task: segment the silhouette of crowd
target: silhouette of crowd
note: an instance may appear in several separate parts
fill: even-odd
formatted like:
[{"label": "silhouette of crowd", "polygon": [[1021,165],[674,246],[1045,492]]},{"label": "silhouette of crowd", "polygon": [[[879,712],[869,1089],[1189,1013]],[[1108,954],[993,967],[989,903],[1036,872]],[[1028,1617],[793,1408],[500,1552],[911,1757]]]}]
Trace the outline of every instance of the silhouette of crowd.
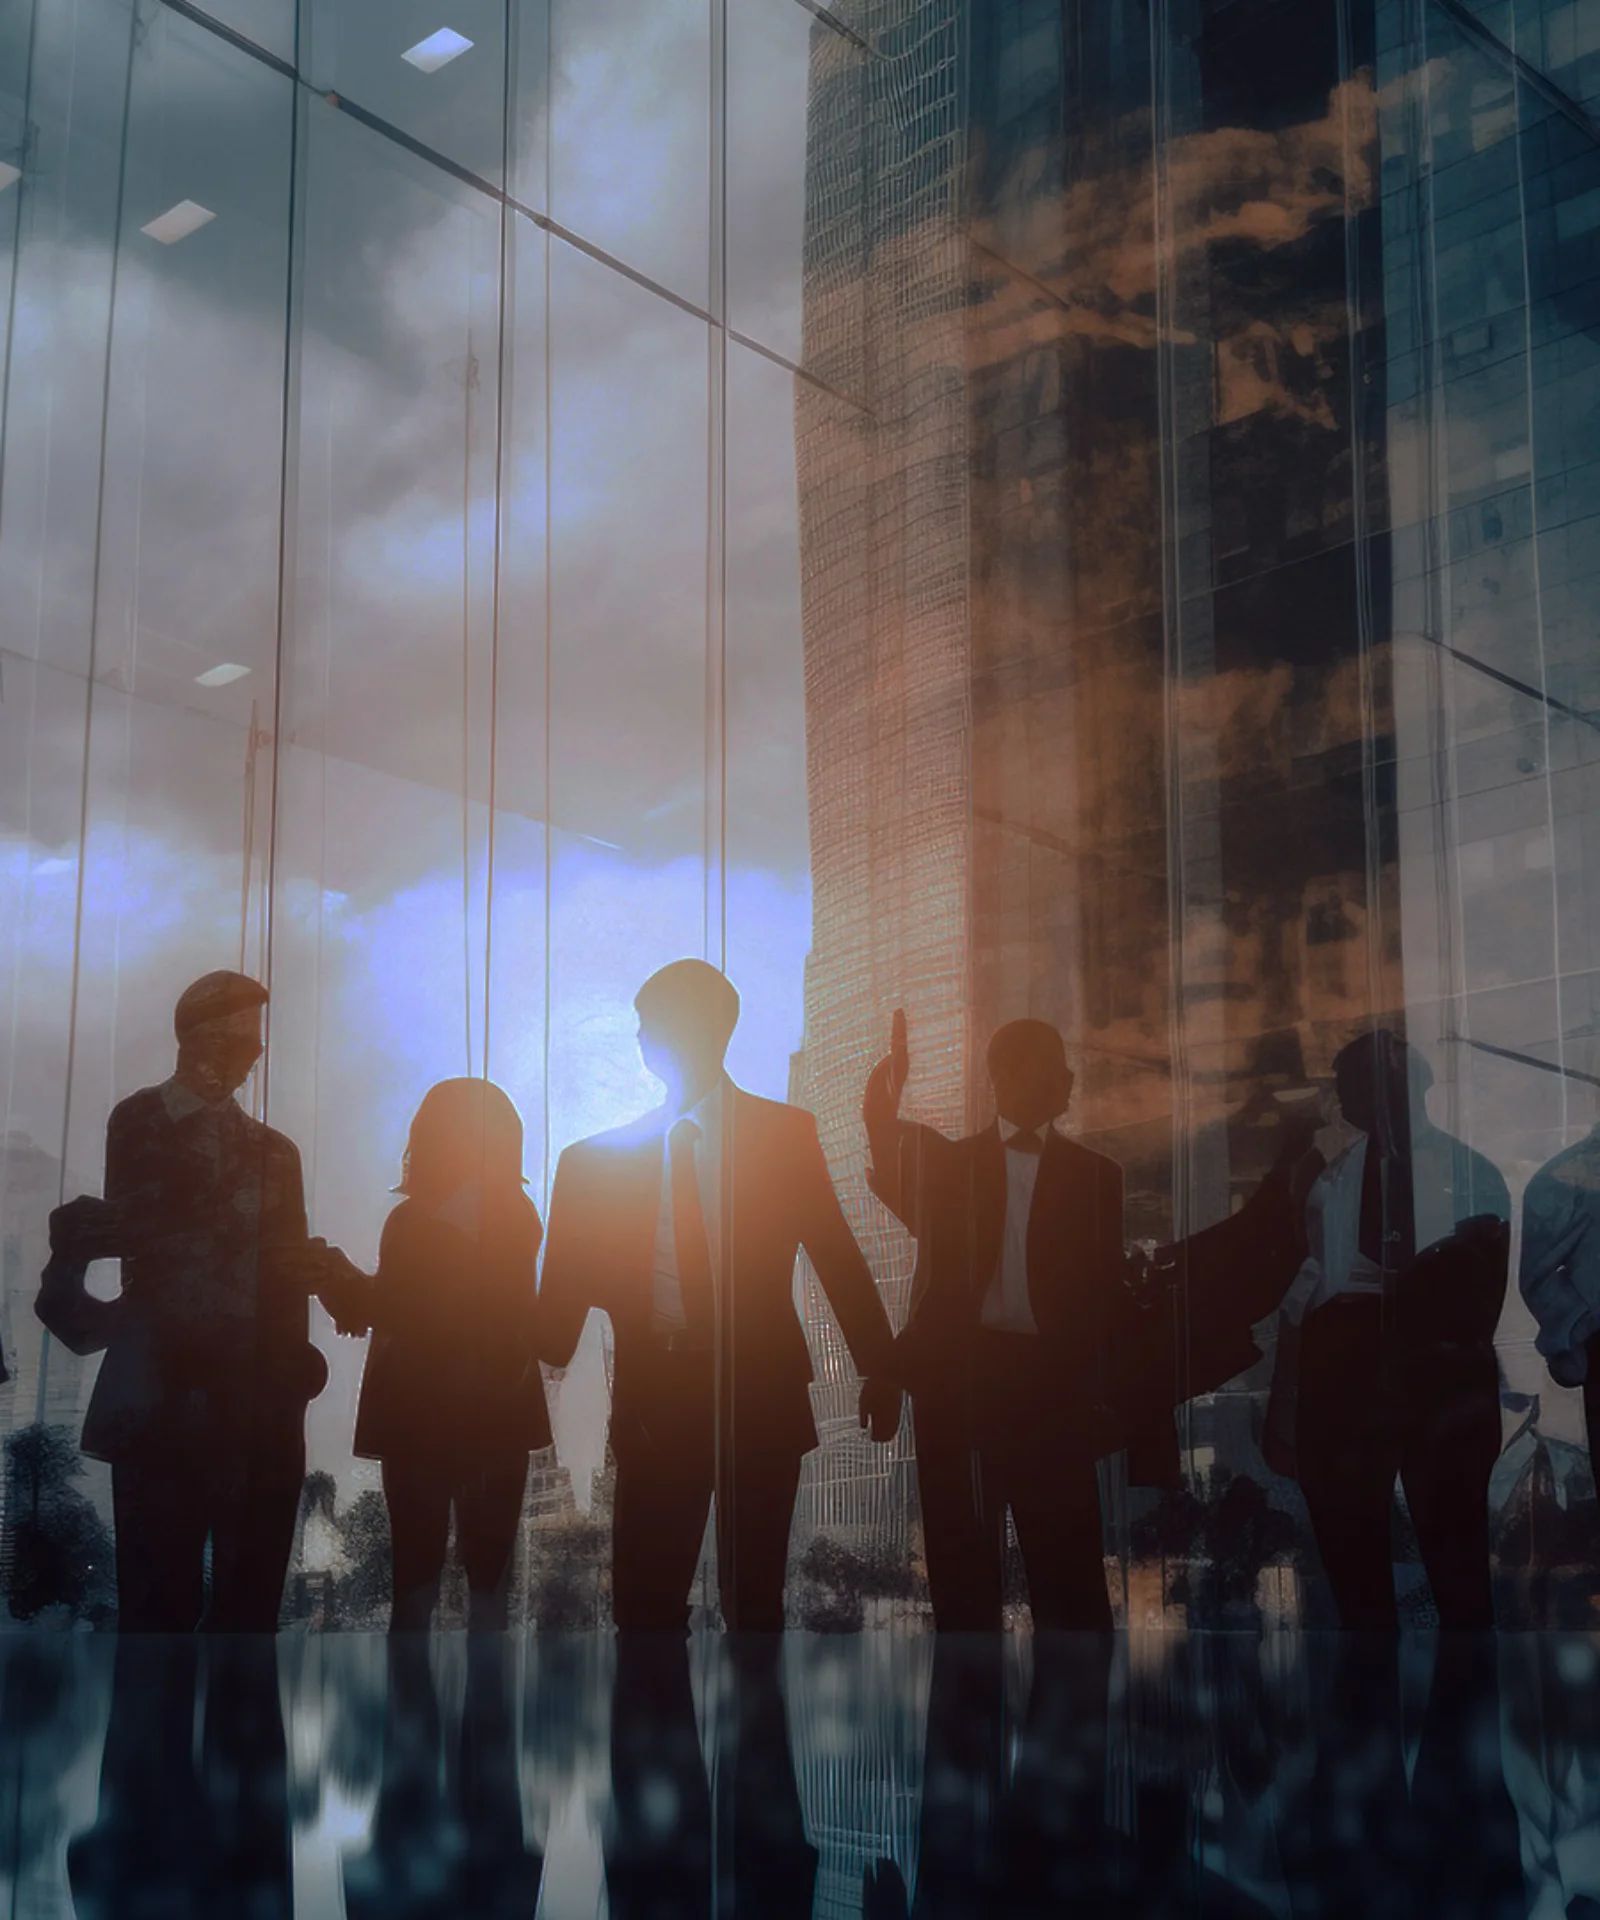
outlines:
[{"label": "silhouette of crowd", "polygon": [[[507,1094],[485,1080],[447,1079],[428,1091],[413,1120],[373,1274],[309,1231],[298,1150],[237,1100],[262,1052],[267,989],[239,972],[208,973],[177,999],[173,1075],[122,1100],[107,1122],[104,1194],[57,1208],[37,1312],[74,1353],[103,1355],[82,1431],[83,1452],[110,1463],[119,1623],[123,1631],[275,1630],[305,1477],[305,1410],[328,1380],[307,1310],[319,1298],[342,1335],[369,1335],[353,1451],[379,1463],[392,1536],[392,1630],[426,1631],[440,1595],[452,1525],[475,1628],[502,1628],[531,1452],[551,1443],[543,1370],[568,1365],[592,1311],[609,1317],[615,1354],[609,1438],[615,1468],[611,1612],[620,1631],[683,1633],[708,1522],[727,1629],[770,1636],[783,1629],[789,1536],[804,1457],[817,1445],[809,1344],[795,1304],[796,1259],[805,1252],[860,1379],[859,1422],[877,1444],[893,1440],[909,1398],[929,1591],[939,1629],[998,1631],[1014,1538],[1037,1632],[1109,1630],[1098,1462],[1122,1452],[1132,1483],[1181,1488],[1175,1414],[1261,1358],[1252,1330],[1275,1315],[1279,1332],[1265,1450],[1299,1482],[1341,1623],[1357,1629],[1396,1626],[1390,1510],[1402,1486],[1442,1626],[1490,1628],[1489,1480],[1501,1448],[1495,1332],[1507,1288],[1511,1202],[1499,1171],[1429,1118],[1427,1063],[1388,1030],[1362,1032],[1333,1061],[1344,1146],[1325,1161],[1309,1119],[1283,1118],[1273,1167],[1238,1212],[1154,1254],[1126,1247],[1122,1169],[1061,1131],[1074,1086],[1060,1033],[1037,1019],[1002,1025],[986,1049],[995,1120],[960,1140],[901,1115],[911,1050],[903,1013],[864,1088],[870,1190],[916,1241],[906,1323],[896,1330],[836,1195],[811,1114],[738,1088],[724,1066],[741,1008],[733,983],[701,960],[679,960],[646,979],[636,998],[640,1054],[666,1096],[645,1116],[562,1153],[544,1223],[525,1188],[522,1125]],[[1552,1162],[1527,1189],[1521,1279],[1553,1377],[1583,1389],[1592,1436],[1600,1419],[1599,1134]],[[90,1293],[86,1270],[105,1257],[122,1263],[116,1298]]]}]

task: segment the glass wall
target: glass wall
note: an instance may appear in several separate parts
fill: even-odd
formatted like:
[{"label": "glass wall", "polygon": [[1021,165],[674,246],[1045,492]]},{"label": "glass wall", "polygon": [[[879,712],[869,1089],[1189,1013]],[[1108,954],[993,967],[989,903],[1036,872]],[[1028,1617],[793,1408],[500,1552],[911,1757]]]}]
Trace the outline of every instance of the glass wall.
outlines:
[{"label": "glass wall", "polygon": [[[77,1431],[94,1371],[44,1338],[32,1311],[51,1206],[99,1185],[110,1106],[170,1071],[172,1001],[208,967],[240,966],[271,983],[270,1047],[245,1097],[301,1148],[313,1228],[370,1267],[419,1096],[441,1076],[488,1073],[517,1101],[540,1207],[562,1147],[651,1105],[630,1003],[645,972],[683,953],[725,964],[746,1002],[730,1065],[742,1085],[813,1109],[841,1195],[897,1325],[907,1313],[913,1245],[867,1188],[861,1085],[904,1007],[913,1052],[907,1111],[952,1133],[988,1124],[987,1036],[1023,1014],[1060,1028],[1077,1081],[1065,1128],[1123,1170],[1128,1245],[1164,1247],[1237,1213],[1304,1120],[1331,1162],[1359,1131],[1334,1098],[1335,1056],[1378,1027],[1416,1051],[1428,1119],[1498,1169],[1512,1218],[1535,1171],[1588,1133],[1600,1064],[1591,852],[1595,791],[1600,10],[1589,0],[1332,0],[1239,7],[683,0],[369,7],[354,0],[29,0],[0,22],[0,299],[5,328],[0,543],[5,1168],[0,1420]],[[1176,1477],[1155,1491],[1119,1451],[1102,1461],[1107,1570],[1121,1619],[1331,1618],[1319,1548],[1273,1429],[1303,1327],[1293,1301],[1255,1318],[1257,1358],[1223,1379],[1201,1352],[1195,1277],[1183,1267],[1146,1329],[1172,1356]],[[800,1273],[823,1443],[807,1464],[790,1563],[794,1618],[926,1617],[913,1432],[878,1450],[856,1429],[854,1373],[821,1293]],[[1593,1511],[1580,1390],[1555,1381],[1513,1277],[1497,1336],[1504,1449],[1492,1485],[1500,1605],[1510,1620],[1544,1568],[1581,1620],[1592,1583],[1559,1515]],[[549,1557],[586,1552],[585,1618],[605,1618],[607,1333],[597,1319],[551,1398],[557,1442],[529,1487],[519,1603],[534,1617]],[[378,1481],[349,1445],[363,1352],[317,1314],[332,1377],[308,1424],[327,1522],[296,1547],[295,1617],[351,1624],[352,1516]],[[1402,1604],[1423,1620],[1433,1602],[1399,1494]],[[1216,1528],[1226,1500],[1250,1537],[1233,1562]],[[75,1484],[110,1519],[99,1467]]]}]

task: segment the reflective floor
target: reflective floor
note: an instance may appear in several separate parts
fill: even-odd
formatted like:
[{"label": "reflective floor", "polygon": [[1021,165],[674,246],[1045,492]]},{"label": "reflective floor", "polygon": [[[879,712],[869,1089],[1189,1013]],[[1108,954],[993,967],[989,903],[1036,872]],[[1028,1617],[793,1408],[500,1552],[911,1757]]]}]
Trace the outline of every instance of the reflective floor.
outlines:
[{"label": "reflective floor", "polygon": [[1373,1643],[1350,1637],[1155,1635],[1052,1646],[875,1635],[624,1645],[607,1636],[408,1640],[346,1635],[207,1642],[16,1634],[0,1640],[0,1912],[13,1916],[533,1916],[1110,1914],[1600,1916],[1600,1657],[1595,1640],[1549,1636]]}]

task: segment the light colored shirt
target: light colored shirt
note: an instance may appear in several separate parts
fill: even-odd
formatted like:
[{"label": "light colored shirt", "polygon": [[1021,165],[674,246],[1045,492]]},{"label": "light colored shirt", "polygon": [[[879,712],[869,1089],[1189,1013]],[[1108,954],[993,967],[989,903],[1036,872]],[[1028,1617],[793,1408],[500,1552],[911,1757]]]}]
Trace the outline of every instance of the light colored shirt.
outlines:
[{"label": "light colored shirt", "polygon": [[1359,1250],[1361,1201],[1368,1137],[1363,1134],[1344,1150],[1316,1178],[1305,1201],[1308,1256],[1283,1302],[1290,1320],[1297,1324],[1308,1314],[1338,1295],[1382,1295],[1383,1270]]},{"label": "light colored shirt", "polygon": [[1006,1198],[1005,1222],[1000,1260],[984,1294],[979,1313],[980,1324],[989,1330],[1030,1335],[1039,1334],[1029,1298],[1027,1249],[1029,1224],[1042,1154],[1016,1150],[1010,1144],[1019,1130],[1003,1118],[998,1124],[1005,1150]]},{"label": "light colored shirt", "polygon": [[1582,1141],[1551,1160],[1531,1180],[1523,1196],[1520,1289],[1539,1324],[1536,1348],[1547,1360],[1553,1377],[1563,1385],[1578,1385],[1588,1376],[1587,1343],[1600,1329],[1600,1130],[1599,1126]]},{"label": "light colored shirt", "polygon": [[[696,1124],[700,1132],[693,1148],[699,1193],[714,1274],[719,1270],[723,1115],[727,1082],[724,1078],[681,1116]],[[671,1180],[671,1156],[668,1138],[663,1139],[661,1189],[652,1270],[652,1326],[656,1332],[678,1331],[687,1326],[677,1262]]]}]

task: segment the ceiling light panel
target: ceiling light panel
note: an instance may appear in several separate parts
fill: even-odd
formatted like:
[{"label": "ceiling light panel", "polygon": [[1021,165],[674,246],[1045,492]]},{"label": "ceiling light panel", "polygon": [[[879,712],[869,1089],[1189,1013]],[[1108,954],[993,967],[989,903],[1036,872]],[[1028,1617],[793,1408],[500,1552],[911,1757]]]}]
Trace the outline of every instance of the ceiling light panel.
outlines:
[{"label": "ceiling light panel", "polygon": [[223,687],[249,674],[250,669],[243,664],[223,662],[195,676],[197,685],[209,688]]},{"label": "ceiling light panel", "polygon": [[400,57],[424,73],[433,73],[468,51],[474,42],[450,28],[441,28],[405,51]]},{"label": "ceiling light panel", "polygon": [[209,223],[216,217],[213,211],[189,199],[184,199],[142,227],[141,232],[162,244],[170,245],[182,240]]}]

